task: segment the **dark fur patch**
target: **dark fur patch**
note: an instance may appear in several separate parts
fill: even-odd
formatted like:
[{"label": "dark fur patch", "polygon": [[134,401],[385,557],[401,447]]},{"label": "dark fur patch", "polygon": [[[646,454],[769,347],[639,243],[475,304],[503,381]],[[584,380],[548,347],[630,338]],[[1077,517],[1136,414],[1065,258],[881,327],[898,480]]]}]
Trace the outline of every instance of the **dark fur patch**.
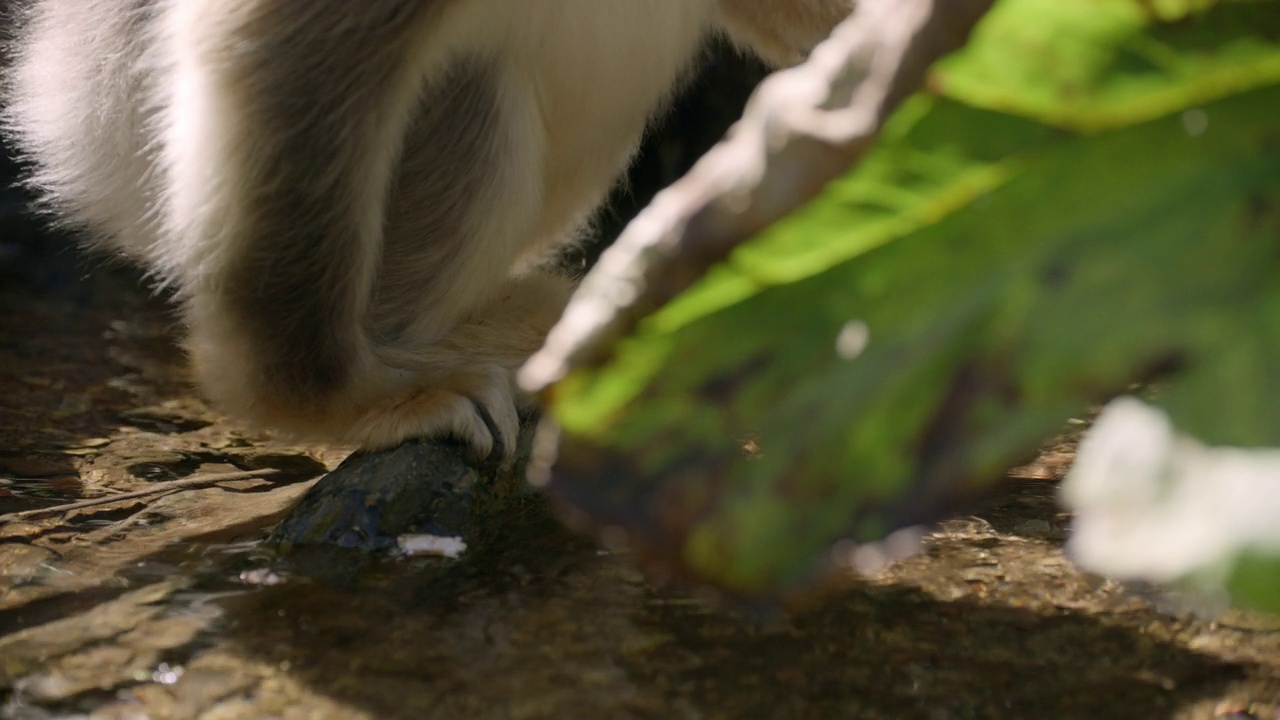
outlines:
[{"label": "dark fur patch", "polygon": [[481,59],[461,60],[424,93],[418,113],[409,131],[388,210],[382,266],[371,315],[377,324],[373,329],[384,342],[393,342],[415,318],[424,301],[436,288],[447,289],[448,284],[433,284],[434,278],[447,277],[463,246],[473,239],[465,237],[469,219],[483,196],[499,158],[496,137],[499,124],[499,106],[494,83],[495,71]]},{"label": "dark fur patch", "polygon": [[369,209],[361,206],[371,156],[386,150],[373,145],[413,41],[444,0],[365,0],[360,13],[351,13],[344,0],[299,0],[261,4],[262,14],[238,17],[239,26],[229,30],[220,60],[227,81],[243,93],[247,117],[242,119],[256,131],[247,138],[252,187],[236,188],[234,201],[247,218],[244,229],[251,237],[229,238],[239,249],[226,270],[220,301],[254,347],[261,382],[274,396],[305,405],[340,391],[349,382],[363,324],[363,279],[377,269],[359,266],[367,248],[382,241],[358,225]]}]

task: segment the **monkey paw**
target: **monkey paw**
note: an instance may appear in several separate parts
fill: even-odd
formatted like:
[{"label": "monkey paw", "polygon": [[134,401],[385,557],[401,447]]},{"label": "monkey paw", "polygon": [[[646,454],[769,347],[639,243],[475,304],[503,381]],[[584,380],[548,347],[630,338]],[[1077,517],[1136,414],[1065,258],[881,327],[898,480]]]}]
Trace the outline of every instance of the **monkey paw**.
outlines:
[{"label": "monkey paw", "polygon": [[453,437],[466,443],[468,462],[480,469],[491,469],[507,464],[514,457],[519,429],[519,416],[510,370],[492,367],[482,371],[452,374],[444,383],[418,387],[405,393],[375,401],[363,407],[351,427],[349,439],[368,449],[388,448],[412,438]]}]

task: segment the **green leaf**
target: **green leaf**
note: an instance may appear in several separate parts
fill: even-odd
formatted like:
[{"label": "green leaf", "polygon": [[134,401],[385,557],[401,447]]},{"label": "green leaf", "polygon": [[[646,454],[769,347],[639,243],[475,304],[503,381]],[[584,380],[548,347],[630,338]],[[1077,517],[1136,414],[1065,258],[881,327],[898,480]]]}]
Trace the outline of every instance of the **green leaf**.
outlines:
[{"label": "green leaf", "polygon": [[[1025,116],[1058,128],[1096,133],[1192,108],[1234,94],[1280,81],[1280,4],[1255,0],[1169,0],[1165,2],[1140,2],[1136,0],[1020,0],[998,3],[978,29],[966,50],[941,63],[932,85],[950,97],[969,104]],[[1188,122],[1201,122],[1194,114]]]},{"label": "green leaf", "polygon": [[[625,528],[639,551],[654,562],[745,594],[772,592],[812,580],[839,539],[873,540],[898,527],[930,519],[1001,476],[1087,402],[1122,391],[1133,381],[1179,371],[1163,396],[1179,425],[1231,444],[1280,444],[1272,351],[1280,346],[1280,123],[1280,77],[1262,73],[1280,58],[1269,24],[1239,27],[1239,12],[1275,14],[1275,3],[1225,3],[1178,22],[1195,24],[1197,44],[1172,50],[1195,61],[1144,75],[1117,61],[1141,40],[1164,43],[1180,25],[1155,25],[1120,0],[1062,3],[1099,9],[1093,22],[1073,10],[1035,14],[1042,0],[1006,0],[975,42],[940,74],[947,97],[916,97],[894,118],[873,154],[806,208],[761,234],[685,294],[642,323],[602,367],[574,371],[551,392],[551,410],[565,433],[552,491],[600,525]],[[1068,102],[1060,81],[1038,83],[1020,73],[990,74],[1001,56],[1005,64],[1055,68],[1058,78],[1087,78],[1089,91]],[[1044,43],[1011,45],[999,29],[1016,21]],[[1247,77],[1205,96],[1205,78]],[[1191,125],[1182,114],[1192,102],[1203,117]]]}]

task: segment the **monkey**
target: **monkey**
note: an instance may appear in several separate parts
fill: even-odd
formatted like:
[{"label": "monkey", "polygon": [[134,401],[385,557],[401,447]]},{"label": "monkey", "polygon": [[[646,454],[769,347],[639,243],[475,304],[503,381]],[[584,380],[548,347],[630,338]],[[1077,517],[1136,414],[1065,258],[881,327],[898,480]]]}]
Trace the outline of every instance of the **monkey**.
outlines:
[{"label": "monkey", "polygon": [[513,455],[521,412],[531,402],[514,385],[514,372],[539,346],[566,304],[573,283],[548,261],[560,247],[573,242],[633,156],[646,127],[690,72],[705,41],[719,33],[778,67],[798,62],[852,10],[853,0],[41,0],[28,0],[13,19],[0,125],[32,166],[28,182],[63,222],[88,231],[90,242],[140,262],[158,287],[172,289],[187,335],[185,343],[197,383],[216,406],[236,417],[304,439],[386,449],[410,438],[450,436],[465,442],[471,463],[502,463]]}]

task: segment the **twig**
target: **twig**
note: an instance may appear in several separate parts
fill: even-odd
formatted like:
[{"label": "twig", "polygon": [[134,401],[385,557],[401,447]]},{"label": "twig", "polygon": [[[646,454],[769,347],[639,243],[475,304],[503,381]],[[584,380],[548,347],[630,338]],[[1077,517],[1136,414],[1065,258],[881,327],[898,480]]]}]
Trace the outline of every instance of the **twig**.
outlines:
[{"label": "twig", "polygon": [[864,156],[892,111],[924,82],[927,70],[935,60],[965,44],[969,33],[995,0],[859,0],[856,11],[802,65],[769,76],[754,94],[741,121],[689,173],[662,193],[634,220],[586,278],[541,350],[520,370],[521,385],[536,392],[561,379],[571,368],[597,365],[608,357],[616,340],[630,332],[641,319],[694,283],[734,248],[816,195],[828,181],[848,170]]},{"label": "twig", "polygon": [[279,473],[280,469],[269,468],[257,470],[210,474],[156,484],[142,490],[98,497],[50,507],[21,511],[0,515],[0,523],[36,518],[123,501],[170,493],[175,491],[206,486],[228,481],[269,477]]}]

